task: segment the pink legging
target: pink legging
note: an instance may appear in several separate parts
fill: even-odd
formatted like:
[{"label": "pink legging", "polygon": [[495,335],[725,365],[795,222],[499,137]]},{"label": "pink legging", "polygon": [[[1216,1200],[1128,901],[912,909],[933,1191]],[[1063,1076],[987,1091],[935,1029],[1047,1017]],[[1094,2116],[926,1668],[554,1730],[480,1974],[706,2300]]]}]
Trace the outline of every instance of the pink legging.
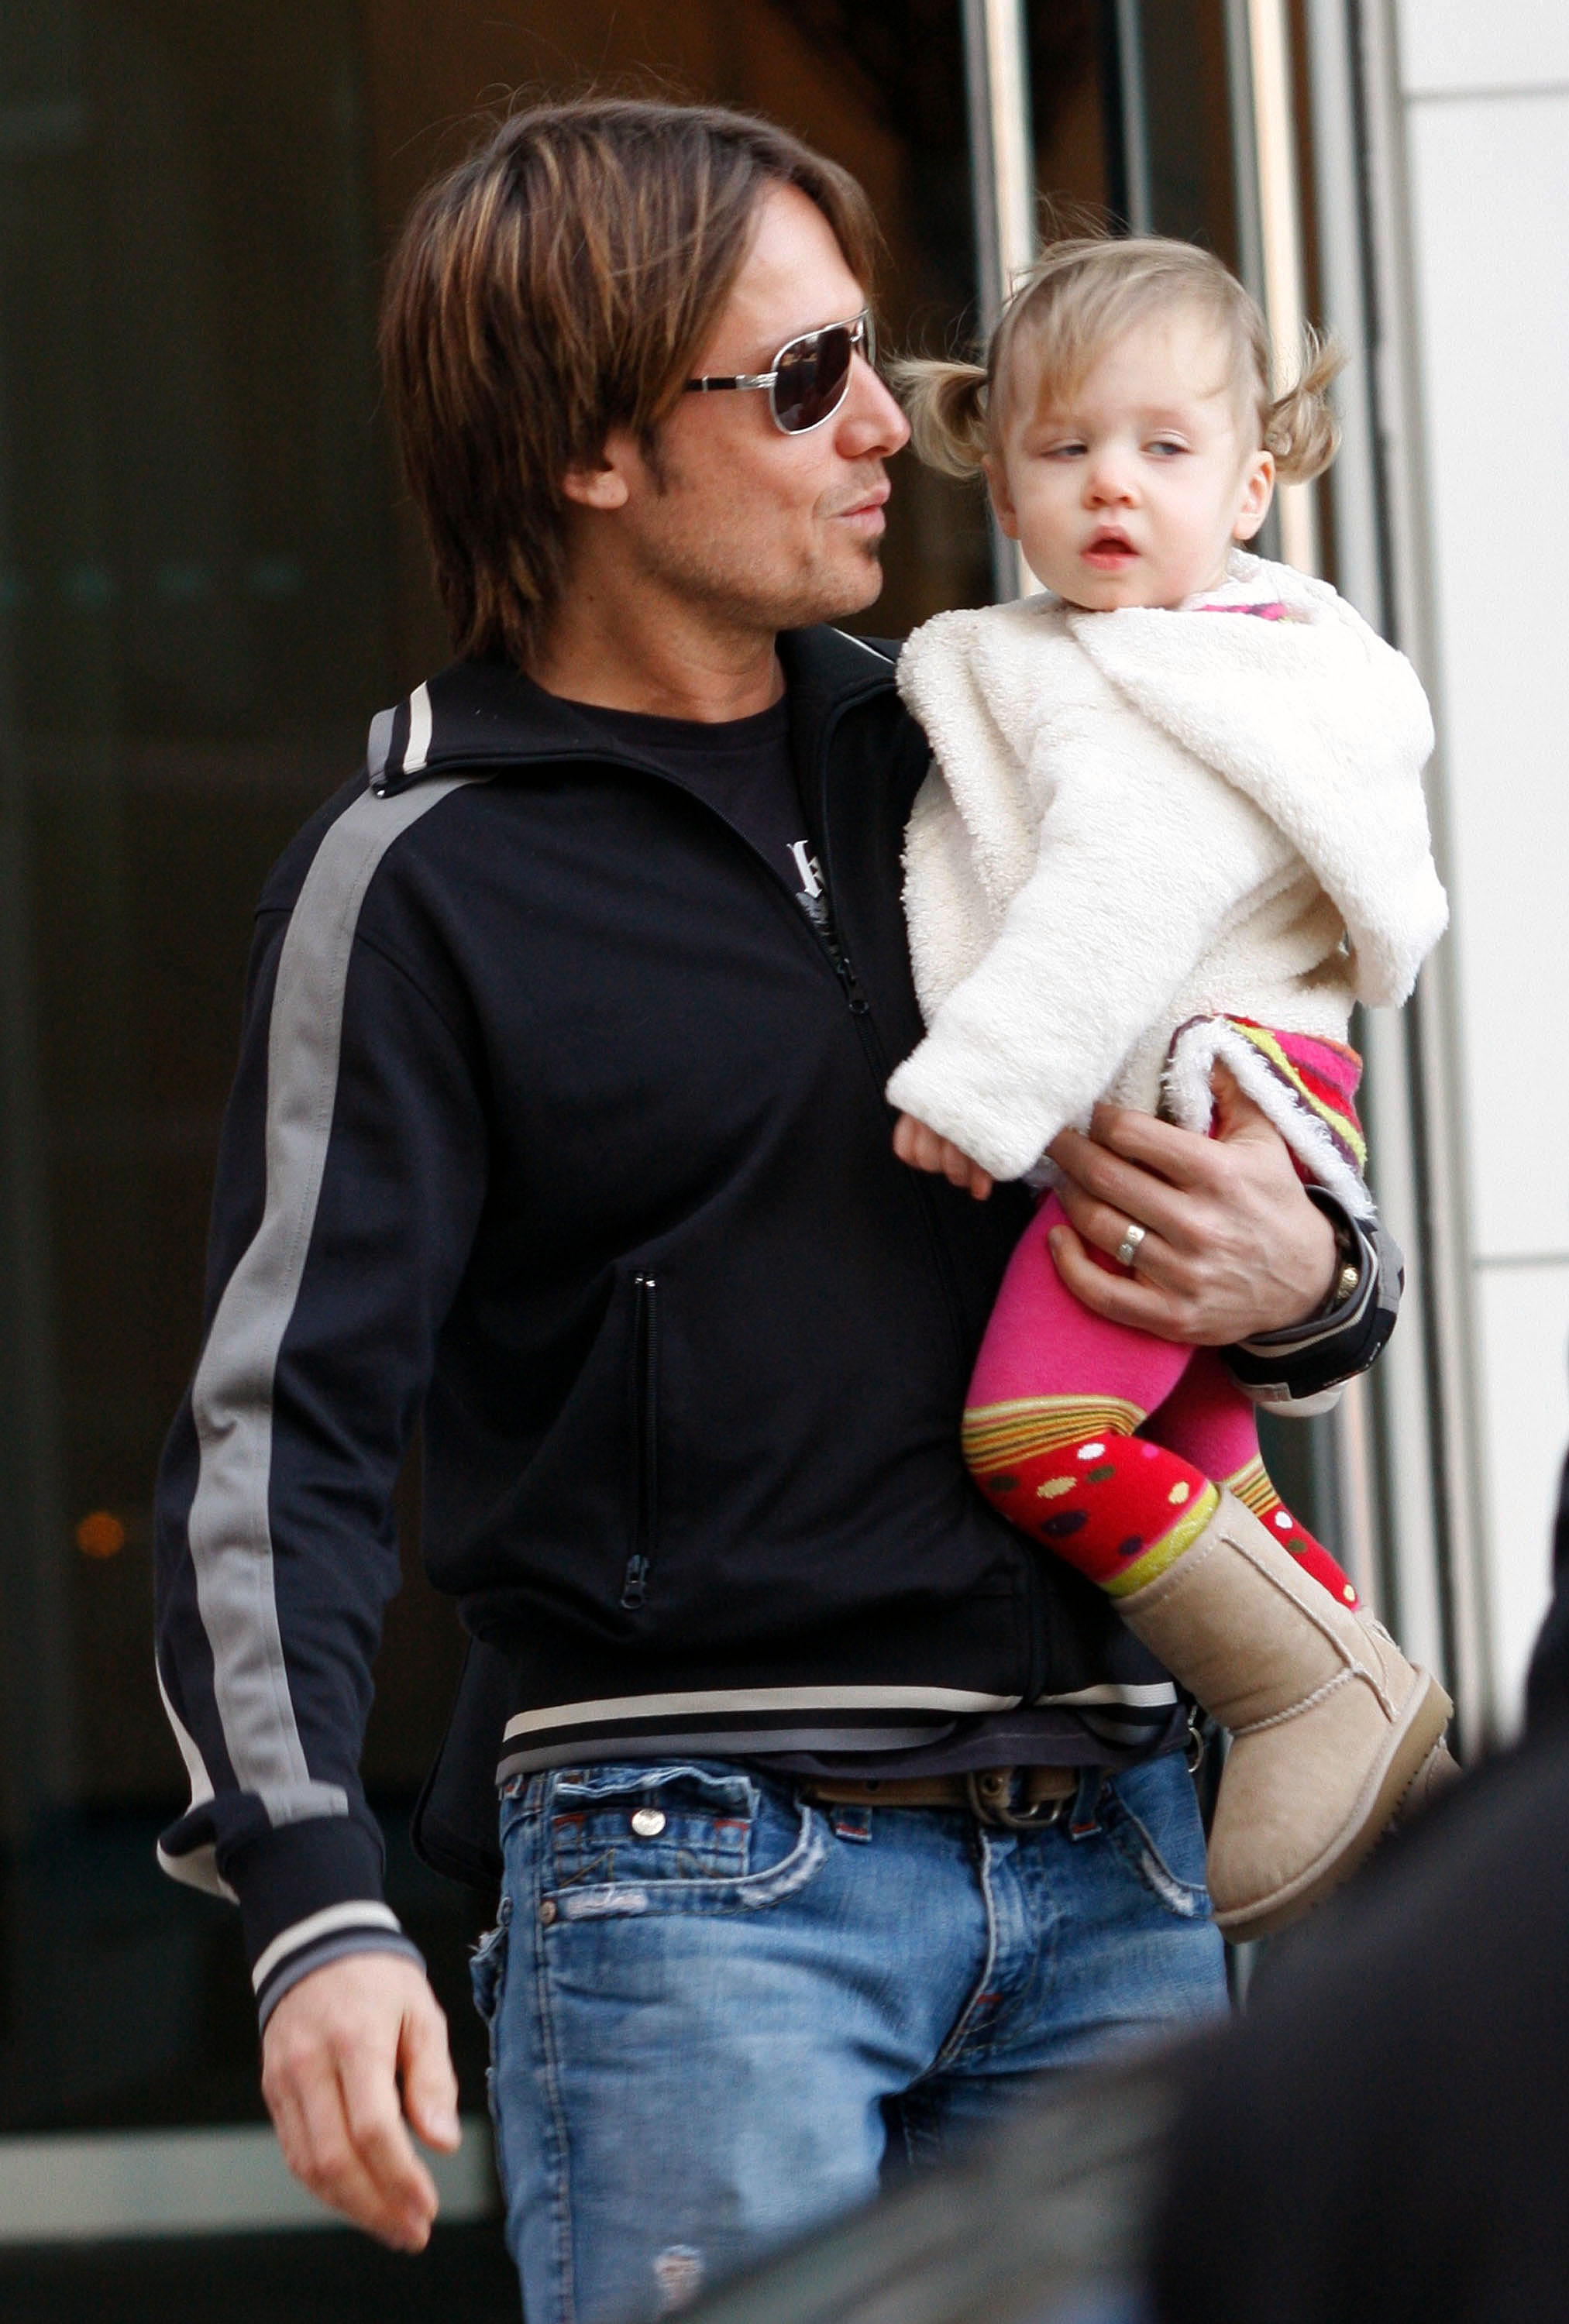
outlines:
[{"label": "pink legging", "polygon": [[[1171,1476],[1223,1484],[1255,1471],[1245,1496],[1303,1565],[1343,1602],[1355,1604],[1355,1591],[1332,1557],[1284,1508],[1260,1469],[1255,1413],[1214,1351],[1169,1342],[1096,1315],[1078,1302],[1060,1279],[1048,1248],[1048,1235],[1066,1219],[1056,1194],[1043,1200],[1010,1260],[977,1360],[965,1408],[966,1452],[981,1485],[1012,1520],[1098,1582],[1105,1582],[1119,1547],[1105,1528],[1128,1533],[1131,1490],[1157,1507],[1139,1511],[1147,1541],[1170,1521]],[[1142,1444],[1164,1447],[1178,1462],[1120,1463],[1105,1524],[1058,1538],[1062,1519],[1035,1499],[1037,1476],[1062,1468],[1083,1442],[1131,1435],[1137,1428]],[[987,1456],[983,1448],[1000,1407],[1016,1407],[1001,1423],[1009,1445],[1006,1461]],[[1052,1406],[1037,1414],[1016,1409],[1048,1400]],[[1129,1554],[1133,1544],[1122,1537],[1119,1554]]]}]

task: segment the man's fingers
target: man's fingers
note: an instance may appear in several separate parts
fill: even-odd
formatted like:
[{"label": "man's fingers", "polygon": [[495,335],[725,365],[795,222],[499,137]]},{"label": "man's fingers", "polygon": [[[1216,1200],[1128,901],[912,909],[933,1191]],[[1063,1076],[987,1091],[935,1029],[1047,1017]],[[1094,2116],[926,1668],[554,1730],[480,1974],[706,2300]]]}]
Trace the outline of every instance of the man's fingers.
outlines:
[{"label": "man's fingers", "polygon": [[[1070,1130],[1053,1142],[1049,1154],[1065,1176],[1058,1195],[1077,1229],[1098,1240],[1088,1224],[1090,1203],[1097,1203],[1118,1216],[1123,1225],[1131,1219],[1162,1235],[1174,1248],[1184,1248],[1193,1222],[1194,1198],[1142,1166]],[[1121,1236],[1121,1227],[1108,1247],[1114,1248]]]},{"label": "man's fingers", "polygon": [[325,2050],[304,2059],[288,2077],[288,2089],[274,2110],[275,2122],[281,2111],[292,2121],[292,2135],[284,2151],[291,2168],[315,2196],[397,2249],[420,2249],[428,2238],[429,2218],[434,2215],[434,2188],[430,2185],[429,2208],[387,2191],[357,2146],[344,2087]]},{"label": "man's fingers", "polygon": [[381,2214],[395,2232],[392,2237],[409,2247],[422,2248],[438,2209],[437,2190],[427,2168],[415,2151],[398,2099],[397,2086],[377,2062],[358,2054],[346,2061],[339,2075],[343,2107],[355,2164],[367,2181]]},{"label": "man's fingers", "polygon": [[1138,1277],[1108,1272],[1089,1257],[1082,1241],[1071,1227],[1057,1226],[1048,1237],[1051,1257],[1062,1280],[1081,1304],[1108,1320],[1165,1339],[1183,1339],[1183,1310],[1168,1293]]},{"label": "man's fingers", "polygon": [[1190,1222],[1179,1206],[1183,1199],[1173,1194],[1170,1211],[1163,1200],[1160,1182],[1138,1175],[1124,1187],[1114,1180],[1115,1171],[1122,1166],[1113,1164],[1110,1197],[1090,1193],[1069,1179],[1058,1186],[1058,1198],[1069,1222],[1083,1240],[1113,1256],[1130,1224],[1142,1225],[1147,1232],[1137,1260],[1140,1271],[1149,1279],[1174,1284],[1188,1247],[1182,1238]]},{"label": "man's fingers", "polygon": [[1133,1270],[1147,1282],[1167,1289],[1182,1289],[1183,1264],[1161,1234],[1129,1210],[1113,1207],[1072,1188],[1059,1189],[1059,1200],[1070,1223],[1082,1241],[1114,1259],[1131,1223],[1144,1226],[1144,1235],[1138,1246]]},{"label": "man's fingers", "polygon": [[[1216,1149],[1214,1141],[1137,1110],[1102,1104],[1094,1109],[1090,1139],[1082,1142],[1101,1146],[1183,1189],[1210,1183]],[[1064,1132],[1064,1137],[1078,1137],[1077,1132]]]},{"label": "man's fingers", "polygon": [[427,1997],[405,2016],[401,2059],[404,2110],[416,2133],[426,2144],[447,2153],[457,2149],[461,2138],[457,2112],[458,2087],[450,2061],[445,2018],[432,1995]]}]

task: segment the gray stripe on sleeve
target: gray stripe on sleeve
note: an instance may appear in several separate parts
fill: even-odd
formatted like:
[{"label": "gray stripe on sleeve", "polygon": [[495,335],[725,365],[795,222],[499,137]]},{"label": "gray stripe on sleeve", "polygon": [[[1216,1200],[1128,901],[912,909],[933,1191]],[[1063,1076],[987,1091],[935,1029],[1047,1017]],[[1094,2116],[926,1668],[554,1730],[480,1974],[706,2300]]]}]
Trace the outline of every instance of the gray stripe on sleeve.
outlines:
[{"label": "gray stripe on sleeve", "polygon": [[310,1777],[291,1698],[278,1617],[269,1507],[274,1379],[278,1356],[297,1301],[317,1212],[335,1111],[345,988],[363,898],[386,851],[414,823],[473,776],[431,780],[394,798],[362,794],[328,830],[304,881],[282,945],[269,1028],[265,1199],[261,1224],[224,1289],[196,1375],[192,1399],[200,1466],[188,1527],[199,1610],[213,1657],[215,1694],[226,1748],[239,1787],[259,1796],[273,1826],[348,1811],[346,1791]]}]

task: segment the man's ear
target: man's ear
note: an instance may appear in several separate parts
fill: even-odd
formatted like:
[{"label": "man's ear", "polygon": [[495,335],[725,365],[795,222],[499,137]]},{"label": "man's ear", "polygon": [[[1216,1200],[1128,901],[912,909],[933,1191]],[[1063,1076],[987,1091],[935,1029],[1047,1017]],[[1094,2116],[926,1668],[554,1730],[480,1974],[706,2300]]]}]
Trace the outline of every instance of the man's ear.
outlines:
[{"label": "man's ear", "polygon": [[1000,528],[1006,537],[1017,540],[1020,537],[1019,520],[1009,493],[1004,465],[989,454],[983,459],[983,468],[994,512]]},{"label": "man's ear", "polygon": [[1272,502],[1275,484],[1275,464],[1273,455],[1261,449],[1251,456],[1244,479],[1241,496],[1232,528],[1232,540],[1240,543],[1252,540],[1263,523]]},{"label": "man's ear", "polygon": [[599,461],[575,465],[564,473],[561,487],[567,498],[586,508],[609,513],[625,505],[631,497],[634,483],[645,466],[635,440],[626,430],[613,430],[607,435]]}]

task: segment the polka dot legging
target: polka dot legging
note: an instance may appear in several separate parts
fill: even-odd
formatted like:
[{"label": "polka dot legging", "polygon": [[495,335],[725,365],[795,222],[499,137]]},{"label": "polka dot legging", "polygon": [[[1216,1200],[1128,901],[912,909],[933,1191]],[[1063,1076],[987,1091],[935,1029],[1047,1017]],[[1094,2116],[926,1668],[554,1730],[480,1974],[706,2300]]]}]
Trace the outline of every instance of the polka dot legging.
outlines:
[{"label": "polka dot legging", "polygon": [[978,1359],[964,1416],[964,1453],[983,1489],[1012,1523],[1112,1594],[1124,1595],[1155,1579],[1202,1533],[1226,1487],[1247,1503],[1306,1571],[1343,1604],[1356,1607],[1358,1593],[1334,1559],[1280,1501],[1260,1458],[1254,1412],[1214,1351],[1177,1346],[1095,1316],[1074,1299],[1056,1273],[1045,1238],[1063,1214],[1054,1195],[1042,1204],[1012,1256]]}]

